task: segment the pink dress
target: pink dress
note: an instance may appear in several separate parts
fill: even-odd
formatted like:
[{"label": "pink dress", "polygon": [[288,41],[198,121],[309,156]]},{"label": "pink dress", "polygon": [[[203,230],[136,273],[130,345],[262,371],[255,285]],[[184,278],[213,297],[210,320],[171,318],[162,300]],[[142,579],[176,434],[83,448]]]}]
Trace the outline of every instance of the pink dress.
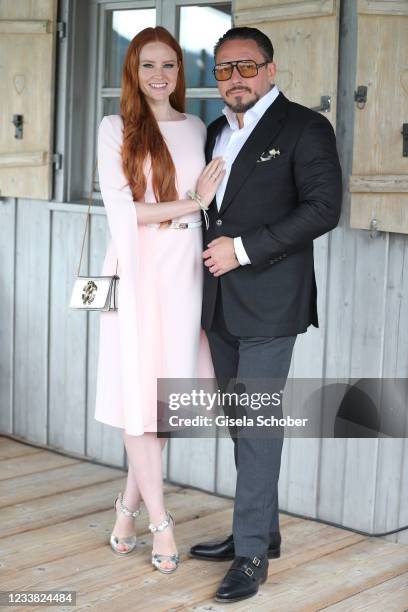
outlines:
[{"label": "pink dress", "polygon": [[[119,281],[118,294],[118,311],[100,312],[100,326],[95,413],[95,420],[124,429],[131,435],[141,435],[146,431],[156,431],[157,417],[157,378],[214,378],[214,373],[208,343],[200,325],[203,277],[202,256],[202,228],[175,229],[151,227],[137,223],[136,207],[122,170],[120,153],[123,125],[120,115],[112,115],[103,118],[99,128],[98,143],[98,164],[100,185],[111,235],[101,273],[108,275],[115,271],[117,256]],[[195,188],[197,179],[205,165],[204,148],[206,129],[199,117],[187,114],[185,119],[180,121],[160,121],[159,126],[170,152],[176,169],[176,185],[180,199],[185,198],[188,190]],[[155,202],[148,163],[146,165],[147,186],[145,202]],[[174,220],[179,221],[199,221],[202,214],[197,211]]]}]

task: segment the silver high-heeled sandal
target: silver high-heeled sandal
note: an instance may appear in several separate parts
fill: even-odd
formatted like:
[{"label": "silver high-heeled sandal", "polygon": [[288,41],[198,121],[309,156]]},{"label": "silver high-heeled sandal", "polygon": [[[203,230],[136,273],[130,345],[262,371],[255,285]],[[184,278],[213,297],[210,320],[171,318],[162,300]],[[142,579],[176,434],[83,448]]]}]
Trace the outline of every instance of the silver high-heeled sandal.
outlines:
[{"label": "silver high-heeled sandal", "polygon": [[[112,550],[116,553],[122,555],[128,554],[134,550],[136,546],[137,538],[136,534],[121,538],[113,535],[112,533],[109,540]],[[122,513],[128,517],[137,517],[140,513],[140,507],[135,511],[131,511],[124,505],[122,492],[120,492],[116,498],[113,506],[116,514],[117,511],[116,503],[119,498],[119,508]],[[118,545],[126,545],[127,549],[123,550],[118,549]]]},{"label": "silver high-heeled sandal", "polygon": [[[152,553],[152,563],[156,568],[159,571],[166,574],[174,572],[178,568],[179,562],[179,556],[177,551],[170,555],[166,555],[158,553]],[[157,532],[163,532],[172,522],[172,526],[174,529],[175,523],[173,516],[166,510],[166,517],[160,524],[156,525],[150,523],[148,527],[153,534]],[[161,563],[164,561],[173,563],[175,567],[169,568],[165,568],[161,567]]]}]

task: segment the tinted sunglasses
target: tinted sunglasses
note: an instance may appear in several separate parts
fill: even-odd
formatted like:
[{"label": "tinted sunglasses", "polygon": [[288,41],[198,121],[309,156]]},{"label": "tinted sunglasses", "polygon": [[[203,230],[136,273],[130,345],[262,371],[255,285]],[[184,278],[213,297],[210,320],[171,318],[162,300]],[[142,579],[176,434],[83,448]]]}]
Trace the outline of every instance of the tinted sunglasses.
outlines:
[{"label": "tinted sunglasses", "polygon": [[237,60],[239,61],[225,62],[215,65],[213,69],[213,73],[217,81],[222,81],[229,80],[232,75],[234,67],[236,67],[241,77],[246,78],[255,77],[258,73],[258,69],[263,66],[271,62],[266,61],[258,64],[252,60]]}]

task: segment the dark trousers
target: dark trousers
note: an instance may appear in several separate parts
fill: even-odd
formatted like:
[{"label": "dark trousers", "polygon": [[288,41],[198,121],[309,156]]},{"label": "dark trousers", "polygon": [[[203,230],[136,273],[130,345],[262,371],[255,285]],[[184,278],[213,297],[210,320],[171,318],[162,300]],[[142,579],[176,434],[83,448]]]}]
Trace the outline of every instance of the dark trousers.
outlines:
[{"label": "dark trousers", "polygon": [[[260,556],[266,554],[270,541],[280,543],[278,496],[278,486],[283,438],[268,435],[257,438],[245,435],[235,435],[236,431],[230,429],[234,445],[235,464],[237,469],[237,477],[233,521],[233,533],[236,556]],[[223,313],[221,289],[219,284],[215,313],[211,329],[207,332],[216,378],[221,391],[225,391],[230,379],[252,381],[253,391],[258,391],[255,379],[278,379],[284,383],[287,378],[296,336],[266,337],[238,337],[231,334],[227,329]]]}]

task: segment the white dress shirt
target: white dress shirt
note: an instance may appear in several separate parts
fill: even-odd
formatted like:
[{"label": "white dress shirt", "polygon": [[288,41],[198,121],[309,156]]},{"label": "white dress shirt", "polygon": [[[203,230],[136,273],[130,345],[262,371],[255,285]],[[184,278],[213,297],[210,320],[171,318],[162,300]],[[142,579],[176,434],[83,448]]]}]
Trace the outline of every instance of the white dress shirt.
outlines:
[{"label": "white dress shirt", "polygon": [[[270,91],[260,98],[254,106],[244,113],[243,120],[243,127],[239,128],[238,122],[235,113],[226,105],[222,111],[228,122],[217,137],[213,152],[213,157],[221,156],[224,160],[225,175],[216,193],[216,202],[218,210],[220,209],[230,174],[232,165],[242,147],[267,109],[274,101],[280,92],[275,84]],[[241,237],[234,237],[234,247],[237,258],[241,265],[246,265],[251,263],[244,248]]]}]

